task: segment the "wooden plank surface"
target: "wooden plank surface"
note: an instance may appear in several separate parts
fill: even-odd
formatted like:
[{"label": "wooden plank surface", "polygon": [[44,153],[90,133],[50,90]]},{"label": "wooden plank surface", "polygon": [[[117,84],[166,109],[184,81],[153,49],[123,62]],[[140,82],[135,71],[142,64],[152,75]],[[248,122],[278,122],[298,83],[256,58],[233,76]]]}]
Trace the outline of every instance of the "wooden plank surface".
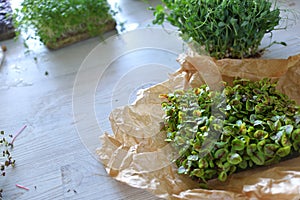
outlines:
[{"label": "wooden plank surface", "polygon": [[[23,125],[27,125],[25,131],[17,138],[12,154],[16,161],[16,168],[7,170],[7,177],[1,177],[0,185],[4,190],[4,199],[107,199],[159,199],[144,190],[135,189],[114,180],[108,176],[100,162],[88,150],[82,142],[80,136],[77,131],[72,108],[72,94],[75,79],[81,64],[88,55],[101,41],[96,37],[56,51],[50,51],[43,46],[33,42],[29,45],[34,50],[27,54],[23,53],[27,50],[23,47],[21,39],[16,42],[11,40],[0,43],[7,46],[4,63],[0,69],[0,128],[10,133],[16,133]],[[148,5],[141,0],[120,0],[119,5],[122,9],[122,17],[127,20],[127,30],[149,25],[152,19],[152,13],[146,10]],[[266,52],[265,57],[273,57],[286,58],[291,55],[300,53],[300,22],[285,31],[281,31],[274,34],[274,38],[288,43],[287,47],[276,45]],[[111,109],[111,98],[109,90],[97,89],[96,109],[107,114]],[[106,116],[102,115],[98,119],[106,131],[110,129]],[[295,10],[300,10],[300,1],[288,1],[288,5]],[[178,66],[174,62],[175,54],[170,54],[169,61],[173,65],[170,70],[175,70]],[[16,187],[15,184],[20,184],[29,187],[28,191]],[[115,82],[108,83],[107,88],[113,86]],[[115,33],[109,33],[105,37],[109,37]],[[112,71],[107,76],[112,76]],[[115,100],[119,99],[118,95]]]}]

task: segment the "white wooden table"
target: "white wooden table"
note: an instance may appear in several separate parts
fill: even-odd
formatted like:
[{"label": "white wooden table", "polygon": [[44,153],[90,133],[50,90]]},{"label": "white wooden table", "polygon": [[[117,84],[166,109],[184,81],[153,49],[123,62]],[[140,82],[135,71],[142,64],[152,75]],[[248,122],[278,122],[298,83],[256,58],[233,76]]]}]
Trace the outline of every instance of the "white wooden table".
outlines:
[{"label": "white wooden table", "polygon": [[[13,134],[25,125],[28,126],[16,140],[12,154],[16,162],[15,168],[7,170],[7,176],[0,179],[0,187],[4,189],[4,199],[108,199],[159,199],[148,192],[139,189],[135,189],[114,180],[107,175],[102,165],[90,151],[96,147],[98,141],[91,138],[90,146],[86,147],[87,143],[82,132],[78,133],[76,128],[81,119],[85,121],[85,116],[89,114],[82,109],[82,116],[74,117],[73,103],[72,101],[75,79],[83,61],[96,46],[100,43],[99,38],[93,38],[56,51],[49,51],[45,47],[34,43],[29,44],[33,51],[28,54],[23,53],[27,50],[23,47],[21,39],[16,42],[11,40],[3,42],[7,47],[4,63],[0,69],[0,129]],[[153,84],[167,77],[167,73],[174,71],[180,66],[175,62],[176,54],[163,51],[165,57],[157,58],[154,69],[157,70],[160,60],[163,66],[161,74],[155,71],[158,76],[153,76],[150,82],[147,73],[143,75],[143,67],[149,66],[152,62],[144,63],[130,71],[130,60],[124,61],[124,58],[118,58],[116,63],[110,64],[105,76],[100,80],[105,80],[105,84],[96,88],[95,95],[95,110],[98,122],[103,130],[110,130],[107,116],[112,108],[124,103],[123,95],[127,96],[125,101],[130,103],[134,96],[136,89]],[[286,58],[291,55],[300,54],[300,22],[286,30],[274,33],[274,39],[287,42],[288,46],[284,47],[277,45],[273,46],[264,56],[269,57]],[[122,9],[122,15],[126,18],[128,30],[138,27],[146,27],[153,19],[151,11],[147,11],[147,5],[143,1],[131,0],[123,0],[119,2]],[[300,1],[287,1],[291,8],[300,11]],[[135,89],[129,94],[125,92],[118,93],[115,87],[120,87],[122,92],[122,83],[126,92]],[[17,184],[29,187],[28,191],[14,186]],[[140,59],[146,59],[147,50],[143,50]],[[152,50],[148,49],[150,55],[158,57]],[[132,77],[140,77],[131,80],[126,78],[128,74]],[[122,67],[123,61],[127,63],[125,71]],[[110,33],[105,36],[107,38],[115,33]],[[136,80],[146,80],[143,82],[133,82]],[[164,67],[170,62],[170,68]],[[110,77],[119,79],[113,81]],[[114,97],[109,91],[114,91]],[[138,69],[142,69],[140,75]]]}]

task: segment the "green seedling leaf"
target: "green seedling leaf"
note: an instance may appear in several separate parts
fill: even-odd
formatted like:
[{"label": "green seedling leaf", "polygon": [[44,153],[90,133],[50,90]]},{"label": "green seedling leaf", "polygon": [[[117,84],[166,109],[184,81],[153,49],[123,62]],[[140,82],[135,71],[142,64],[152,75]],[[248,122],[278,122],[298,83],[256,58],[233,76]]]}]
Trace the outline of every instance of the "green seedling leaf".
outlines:
[{"label": "green seedling leaf", "polygon": [[186,170],[183,166],[180,166],[178,169],[178,173],[181,174],[185,174],[187,172],[187,168]]},{"label": "green seedling leaf", "polygon": [[253,156],[253,154],[257,149],[257,145],[253,143],[254,144],[249,144],[246,149],[247,155],[252,156]]},{"label": "green seedling leaf", "polygon": [[219,174],[218,179],[223,182],[227,180],[227,173],[224,171],[223,171]]},{"label": "green seedling leaf", "polygon": [[287,135],[288,134],[283,133],[282,137],[281,138],[281,143],[283,147],[287,146],[291,146],[291,143]]},{"label": "green seedling leaf", "polygon": [[273,157],[276,153],[277,150],[280,146],[276,144],[266,144],[264,147],[264,154],[269,157]]},{"label": "green seedling leaf", "polygon": [[217,173],[217,171],[213,169],[207,169],[207,171],[206,169],[204,173],[206,178],[207,180],[208,178],[208,180],[213,178]]},{"label": "green seedling leaf", "polygon": [[242,157],[237,153],[229,153],[227,157],[227,161],[231,164],[236,165],[240,163],[241,161],[242,163]]},{"label": "green seedling leaf", "polygon": [[227,158],[228,150],[224,148],[220,149],[219,149],[215,152],[214,157],[216,159],[221,161],[225,161]]},{"label": "green seedling leaf", "polygon": [[248,165],[247,160],[243,160],[240,164],[239,162],[239,166],[238,164],[239,168],[244,169],[246,169]]},{"label": "green seedling leaf", "polygon": [[251,160],[257,165],[264,165],[265,159],[265,157],[263,153],[261,152],[255,152],[254,151],[253,156],[250,156]]},{"label": "green seedling leaf", "polygon": [[257,143],[257,148],[259,152],[263,152],[263,148],[266,143],[266,140],[263,140]]},{"label": "green seedling leaf", "polygon": [[291,146],[286,146],[279,148],[276,153],[276,155],[278,155],[280,157],[285,157],[289,155],[291,151]]},{"label": "green seedling leaf", "polygon": [[[209,88],[205,85],[200,87],[174,94],[169,95],[161,95],[165,102],[161,104],[166,115],[162,130],[166,135],[166,141],[170,142],[179,153],[180,157],[175,161],[178,167],[178,172],[192,177],[202,183],[206,184],[208,180],[218,178],[223,181],[234,172],[264,165],[270,165],[278,162],[283,158],[289,156],[295,156],[300,150],[300,132],[299,125],[296,124],[297,116],[300,108],[285,95],[281,95],[276,89],[276,84],[273,83],[266,79],[256,82],[237,79],[234,83],[232,87],[225,88],[225,91],[218,93],[209,91]],[[258,106],[256,111],[246,111],[247,100],[249,105]],[[212,107],[220,108],[219,112],[212,114]],[[219,96],[227,94],[226,98]],[[254,113],[259,110],[260,113]]]},{"label": "green seedling leaf", "polygon": [[[276,3],[275,7],[270,1],[257,1],[259,0],[249,1],[238,0],[232,1],[205,1],[201,0],[189,1],[184,1],[164,0],[153,10],[154,18],[153,23],[158,24],[162,24],[167,21],[177,28],[181,33],[181,37],[187,41],[192,41],[196,50],[200,52],[204,50],[211,56],[220,59],[225,57],[236,58],[241,58],[250,57],[260,53],[260,45],[265,34],[275,31],[281,19],[280,12],[284,12],[284,9],[279,9]],[[283,45],[286,43],[273,41],[265,48],[268,48],[274,44],[279,44]]]},{"label": "green seedling leaf", "polygon": [[236,138],[234,139],[233,139],[231,144],[232,146],[232,150],[237,151],[243,150],[245,147],[244,141],[241,140],[237,138]]},{"label": "green seedling leaf", "polygon": [[203,169],[195,169],[191,172],[191,176],[195,176],[200,178],[204,176],[204,174],[205,174]]},{"label": "green seedling leaf", "polygon": [[297,142],[300,141],[300,128],[297,129],[292,132],[292,140]]},{"label": "green seedling leaf", "polygon": [[267,138],[269,136],[268,132],[261,130],[257,130],[253,135],[253,137],[260,140],[263,139]]},{"label": "green seedling leaf", "polygon": [[198,167],[201,169],[204,169],[209,167],[209,164],[205,158],[201,158],[198,163]]},{"label": "green seedling leaf", "polygon": [[198,161],[199,157],[198,155],[190,155],[186,158],[190,161]]}]

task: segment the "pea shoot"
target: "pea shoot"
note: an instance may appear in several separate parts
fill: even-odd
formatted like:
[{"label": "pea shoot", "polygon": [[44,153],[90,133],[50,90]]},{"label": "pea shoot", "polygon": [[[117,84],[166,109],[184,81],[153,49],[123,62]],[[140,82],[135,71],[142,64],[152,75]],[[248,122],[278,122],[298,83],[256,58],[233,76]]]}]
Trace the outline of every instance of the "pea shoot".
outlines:
[{"label": "pea shoot", "polygon": [[261,54],[267,48],[276,43],[287,45],[283,42],[272,41],[268,47],[260,49],[260,45],[263,38],[266,34],[279,29],[278,26],[281,19],[280,13],[285,10],[279,9],[276,3],[273,5],[271,1],[267,0],[181,0],[177,1],[171,0],[162,0],[162,4],[158,4],[156,8],[152,8],[154,16],[153,23],[162,25],[166,21],[170,22],[173,26],[177,27],[180,32],[183,39],[191,43],[194,48],[200,53],[208,53],[209,55],[218,59],[227,58],[238,58],[255,57]]}]

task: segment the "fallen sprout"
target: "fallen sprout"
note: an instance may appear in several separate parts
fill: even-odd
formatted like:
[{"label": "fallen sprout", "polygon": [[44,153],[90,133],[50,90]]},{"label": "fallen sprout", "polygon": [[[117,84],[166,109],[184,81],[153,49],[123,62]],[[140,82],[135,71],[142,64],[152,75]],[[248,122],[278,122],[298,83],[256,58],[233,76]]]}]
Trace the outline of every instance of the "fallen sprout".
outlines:
[{"label": "fallen sprout", "polygon": [[26,190],[28,190],[30,189],[26,187],[18,184],[16,184],[16,187]]},{"label": "fallen sprout", "polygon": [[[15,162],[15,161],[12,157],[10,152],[9,149],[12,148],[12,144],[7,141],[9,140],[5,137],[5,133],[6,132],[2,131],[0,133],[1,136],[0,141],[0,145],[2,153],[2,156],[0,160],[0,165],[1,175],[4,176],[6,175],[5,169],[10,166],[14,166]],[[7,136],[11,138],[13,136],[11,135]]]},{"label": "fallen sprout", "polygon": [[[2,153],[2,157],[0,157],[0,170],[1,176],[5,176],[6,174],[6,168],[11,167],[9,166],[14,167],[15,165],[15,160],[13,159],[11,154],[9,150],[13,148],[14,143],[17,137],[24,131],[27,126],[25,124],[14,136],[10,134],[7,136],[12,139],[9,141],[5,132],[4,131],[0,131],[0,145]],[[27,190],[29,188],[26,188],[20,185],[16,184],[16,186]],[[2,198],[2,194],[3,190],[1,188],[0,190],[0,199]]]},{"label": "fallen sprout", "polygon": [[26,129],[27,125],[24,125],[14,136],[11,142],[10,141],[10,145],[13,145],[17,137]]},{"label": "fallen sprout", "polygon": [[178,173],[187,175],[197,180],[206,188],[205,184],[209,180],[217,178],[221,181],[226,181],[228,177],[233,173],[252,168],[274,164],[284,160],[293,158],[300,155],[300,107],[297,105],[285,95],[276,90],[276,82],[273,82],[269,79],[265,79],[255,82],[243,79],[238,79],[234,81],[232,86],[226,85],[222,92],[210,91],[208,85],[203,85],[198,88],[191,89],[184,91],[178,90],[173,93],[159,95],[163,99],[162,108],[165,113],[163,130],[166,134],[166,141],[171,142],[173,146],[178,153],[178,157],[174,161],[178,167]]}]

